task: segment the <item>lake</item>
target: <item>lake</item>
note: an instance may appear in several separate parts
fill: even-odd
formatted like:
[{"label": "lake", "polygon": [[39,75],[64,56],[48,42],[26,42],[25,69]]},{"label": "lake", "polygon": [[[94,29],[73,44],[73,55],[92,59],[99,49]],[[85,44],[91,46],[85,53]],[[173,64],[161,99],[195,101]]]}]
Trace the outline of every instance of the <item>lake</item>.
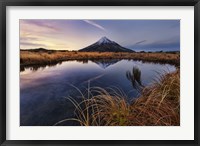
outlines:
[{"label": "lake", "polygon": [[[81,100],[81,95],[78,90],[80,90],[83,94],[87,94],[88,87],[100,87],[106,89],[110,88],[126,93],[126,99],[130,102],[141,94],[138,90],[127,76],[128,72],[131,75],[133,68],[137,67],[141,72],[141,82],[142,86],[146,86],[153,83],[159,76],[159,74],[164,74],[167,72],[172,72],[176,70],[175,66],[167,64],[158,64],[139,61],[129,60],[121,60],[115,59],[113,60],[105,60],[71,61],[67,61],[52,65],[40,66],[29,67],[21,69],[20,76],[20,126],[48,126],[53,125],[57,122],[64,119],[74,117],[74,107],[72,103],[66,97],[71,97],[77,100]],[[77,125],[77,123],[71,122],[67,122],[62,125]]]}]

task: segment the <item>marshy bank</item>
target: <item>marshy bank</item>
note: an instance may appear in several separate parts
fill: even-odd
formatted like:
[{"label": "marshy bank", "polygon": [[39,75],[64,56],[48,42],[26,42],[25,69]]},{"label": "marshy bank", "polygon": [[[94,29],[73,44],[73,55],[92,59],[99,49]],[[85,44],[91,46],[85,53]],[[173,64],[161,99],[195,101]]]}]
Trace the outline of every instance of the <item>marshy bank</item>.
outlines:
[{"label": "marshy bank", "polygon": [[156,63],[166,63],[178,66],[180,65],[180,53],[167,53],[163,52],[157,53],[137,53],[113,52],[87,52],[67,51],[47,51],[37,52],[33,51],[21,50],[20,53],[20,66],[27,67],[27,66],[38,65],[42,65],[55,64],[63,61],[74,60],[78,60],[82,61],[87,60],[92,60],[111,59],[130,59]]},{"label": "marshy bank", "polygon": [[[22,70],[20,74],[20,93],[21,125],[25,125],[40,126],[44,125],[49,126],[59,122],[55,125],[66,125],[103,126],[175,126],[180,125],[180,100],[180,77],[179,64],[180,53],[109,53],[63,52],[59,51],[49,52],[41,52],[21,51],[20,62],[20,66]],[[107,87],[118,85],[125,93],[119,90],[107,90]],[[80,94],[69,85],[72,84],[82,91],[84,96],[80,99]],[[89,90],[85,90],[88,86],[88,81],[95,78],[96,80],[91,80]],[[163,72],[166,68],[170,70],[167,74]],[[141,71],[132,68],[137,65]],[[67,100],[66,97],[73,97]],[[76,108],[75,113],[74,117],[74,108]]]},{"label": "marshy bank", "polygon": [[54,125],[61,125],[65,122],[72,121],[78,122],[77,123],[82,126],[179,126],[180,124],[180,71],[178,68],[175,72],[162,75],[152,84],[142,89],[140,97],[136,99],[131,103],[127,102],[125,94],[122,92],[117,92],[115,89],[111,92],[99,87],[89,88],[87,96],[82,94],[83,102],[77,102],[73,97],[67,98],[72,102],[76,109],[75,112],[76,117],[69,119],[65,119],[58,122]]},{"label": "marshy bank", "polygon": [[[118,100],[116,97],[120,96],[129,108],[133,101],[139,97],[141,97],[143,89],[152,85],[159,75],[166,75],[166,73],[172,73],[176,71],[176,67],[173,65],[147,62],[130,60],[122,60],[114,59],[116,60],[90,61],[84,63],[81,61],[65,61],[54,66],[45,66],[32,68],[25,68],[25,70],[20,72],[20,125],[27,126],[53,126],[55,123],[64,119],[74,118],[74,106],[66,97],[72,97],[79,103],[81,102],[82,96],[72,85],[76,87],[87,97],[88,82],[90,88],[89,92],[93,92],[93,87],[98,87],[98,89],[103,89],[107,91],[102,95],[111,95],[114,99]],[[58,125],[69,126],[77,125],[78,122],[69,121],[64,123]],[[103,100],[102,96],[96,92],[95,97],[98,95]],[[117,101],[112,103],[116,103],[116,109],[118,106]],[[90,93],[90,98],[94,97]],[[115,90],[107,90],[109,88],[113,89]],[[112,94],[118,91],[118,94]],[[100,92],[103,90],[95,90]],[[134,68],[138,66],[138,69]]]}]

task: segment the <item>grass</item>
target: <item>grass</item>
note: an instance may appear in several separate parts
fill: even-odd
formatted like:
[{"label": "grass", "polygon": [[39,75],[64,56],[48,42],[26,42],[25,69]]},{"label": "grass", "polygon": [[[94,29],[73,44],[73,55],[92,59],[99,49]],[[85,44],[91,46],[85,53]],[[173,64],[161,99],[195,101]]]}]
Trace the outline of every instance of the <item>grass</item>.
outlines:
[{"label": "grass", "polygon": [[[96,87],[88,88],[87,96],[80,92],[82,96],[82,102],[75,101],[73,97],[67,97],[72,102],[76,109],[75,112],[75,118],[69,119],[65,119],[55,124],[55,125],[59,125],[64,122],[69,121],[75,121],[79,123],[79,125],[86,126],[176,126],[180,125],[180,72],[178,68],[176,72],[165,74],[167,75],[160,75],[158,79],[154,83],[147,87],[144,87],[141,82],[141,73],[139,69],[133,68],[132,72],[127,72],[126,76],[132,83],[133,87],[139,87],[139,91],[141,92],[141,96],[135,100],[130,104],[126,99],[126,95],[121,91],[117,89],[110,89],[106,90],[101,88]],[[158,53],[123,53],[105,52],[101,53],[99,52],[95,52],[57,51],[35,52],[25,50],[27,51],[20,51],[20,67],[26,66],[55,64],[63,61],[72,60],[86,61],[89,60],[116,59],[127,59],[140,60],[145,62],[164,63],[172,64],[178,67],[180,66],[180,53],[166,53],[162,52]]]},{"label": "grass", "polygon": [[70,51],[62,52],[64,51],[44,52],[22,51],[21,49],[20,54],[20,65],[22,66],[41,65],[47,64],[58,63],[62,61],[74,60],[78,60],[82,61],[87,60],[109,59],[130,59],[146,61],[150,62],[161,63],[167,63],[179,66],[180,60],[180,54],[178,53],[129,53],[117,52],[119,53],[111,52],[101,52],[103,53],[97,52],[82,52]]},{"label": "grass", "polygon": [[135,100],[131,103],[128,103],[126,99],[126,95],[119,90],[109,89],[109,91],[98,87],[88,88],[88,94],[84,95],[80,92],[83,98],[82,102],[77,103],[72,96],[68,98],[74,105],[76,109],[75,112],[76,117],[72,119],[66,119],[59,122],[54,125],[58,125],[69,120],[73,120],[77,122],[83,126],[176,126],[180,125],[180,72],[178,68],[175,72],[160,76],[154,83],[149,86],[143,88],[141,92],[141,96]]}]

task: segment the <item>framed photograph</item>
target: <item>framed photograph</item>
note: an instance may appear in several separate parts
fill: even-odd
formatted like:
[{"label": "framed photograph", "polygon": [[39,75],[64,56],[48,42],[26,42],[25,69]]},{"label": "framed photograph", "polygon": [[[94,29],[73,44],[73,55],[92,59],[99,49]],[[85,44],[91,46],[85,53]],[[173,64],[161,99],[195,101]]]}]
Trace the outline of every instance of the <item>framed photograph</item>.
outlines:
[{"label": "framed photograph", "polygon": [[154,0],[117,0],[109,1],[101,0],[97,1],[87,0],[57,0],[26,1],[20,0],[6,0],[0,2],[1,16],[1,45],[0,60],[1,76],[0,101],[1,105],[0,112],[0,141],[1,145],[102,145],[108,144],[123,145],[189,145],[199,145],[199,107],[198,79],[199,31],[200,2],[192,0],[164,0],[160,1]]}]

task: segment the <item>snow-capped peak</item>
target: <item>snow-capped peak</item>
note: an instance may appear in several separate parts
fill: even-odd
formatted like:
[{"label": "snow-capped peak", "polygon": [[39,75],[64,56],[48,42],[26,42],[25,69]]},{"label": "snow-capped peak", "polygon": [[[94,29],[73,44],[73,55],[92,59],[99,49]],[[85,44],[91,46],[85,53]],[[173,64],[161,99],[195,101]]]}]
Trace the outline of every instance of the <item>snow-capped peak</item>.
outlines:
[{"label": "snow-capped peak", "polygon": [[110,40],[106,37],[102,37],[98,42],[98,44],[104,44],[108,43],[112,43],[114,42]]}]

